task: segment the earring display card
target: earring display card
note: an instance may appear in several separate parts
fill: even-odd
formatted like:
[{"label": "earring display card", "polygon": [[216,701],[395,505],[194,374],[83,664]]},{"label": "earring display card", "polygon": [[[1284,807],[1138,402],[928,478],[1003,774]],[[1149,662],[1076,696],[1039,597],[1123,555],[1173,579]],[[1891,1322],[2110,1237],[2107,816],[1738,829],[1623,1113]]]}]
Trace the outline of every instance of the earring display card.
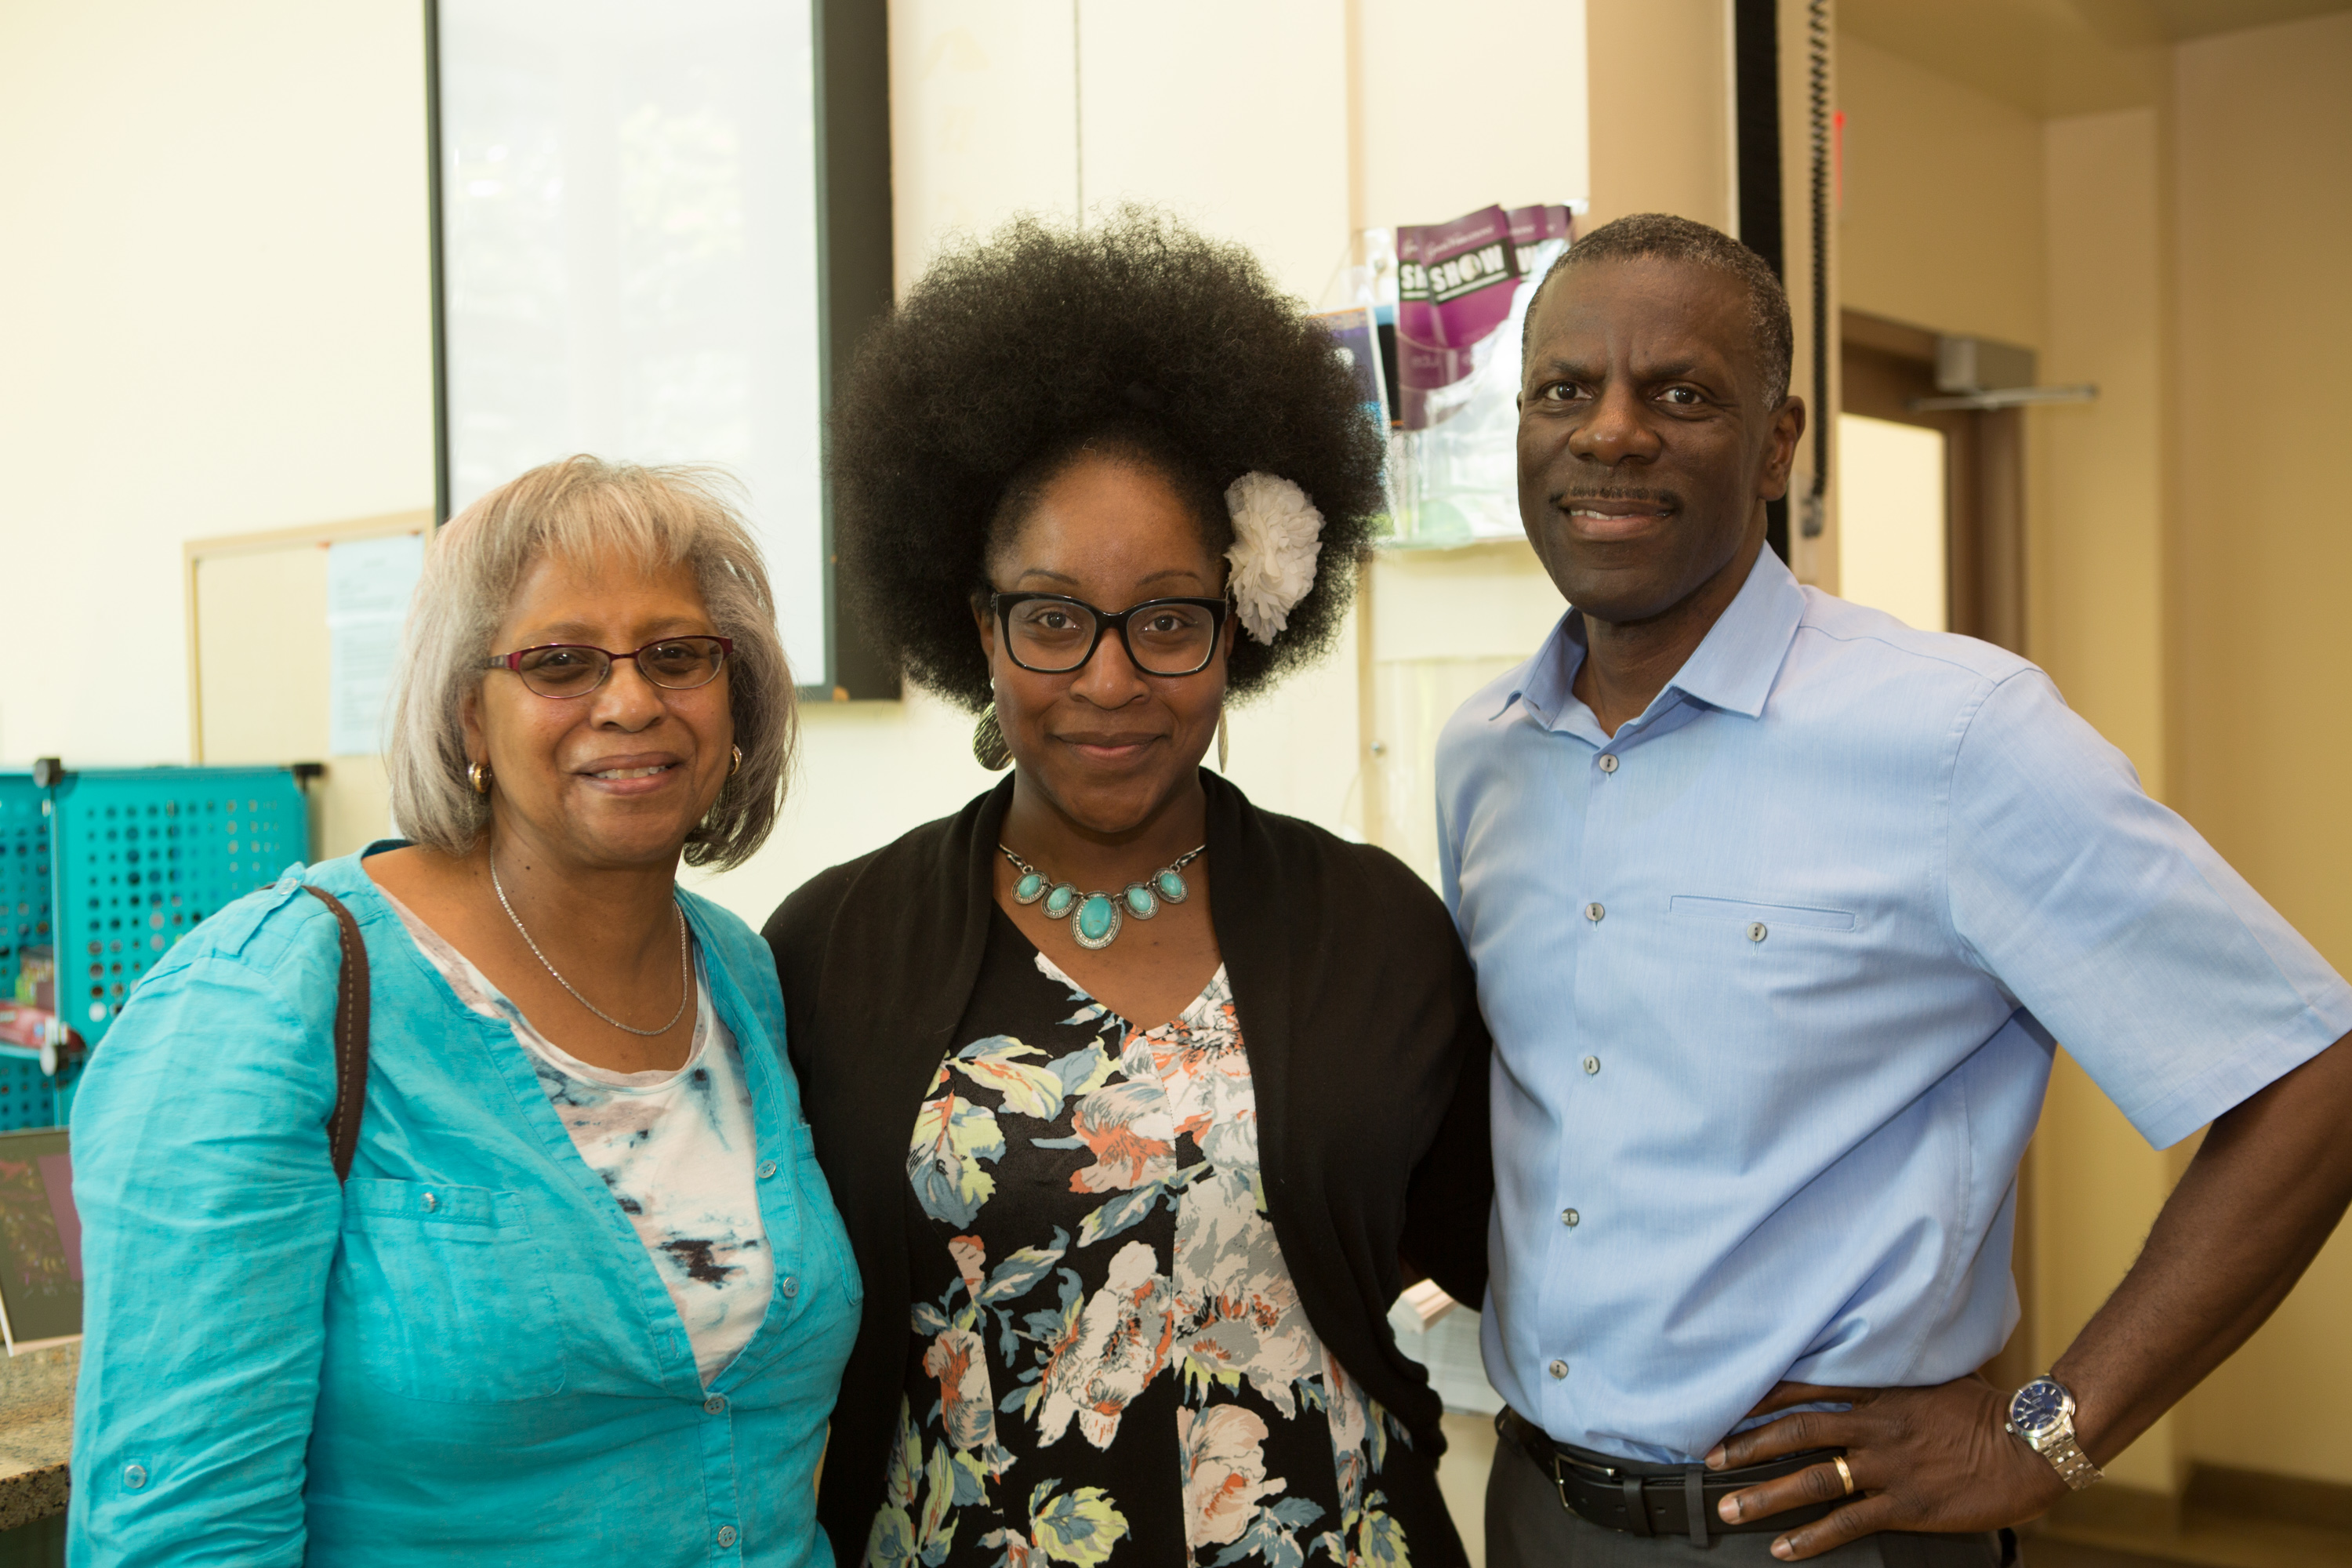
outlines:
[{"label": "earring display card", "polygon": [[74,1206],[68,1129],[47,1128],[0,1133],[0,1336],[11,1356],[79,1338],[83,1292],[79,1220]]}]

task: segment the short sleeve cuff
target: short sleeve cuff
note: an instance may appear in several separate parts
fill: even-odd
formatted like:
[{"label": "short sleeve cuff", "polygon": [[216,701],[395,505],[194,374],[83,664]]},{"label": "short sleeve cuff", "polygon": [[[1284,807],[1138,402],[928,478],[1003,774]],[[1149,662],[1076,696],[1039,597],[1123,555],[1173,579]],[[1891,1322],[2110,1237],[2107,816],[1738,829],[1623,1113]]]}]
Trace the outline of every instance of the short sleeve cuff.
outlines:
[{"label": "short sleeve cuff", "polygon": [[2297,1016],[2269,1033],[2242,1041],[2149,1104],[2127,1111],[2130,1121],[2152,1146],[2162,1150],[2180,1141],[2311,1059],[2352,1031],[2352,988],[2340,982]]}]

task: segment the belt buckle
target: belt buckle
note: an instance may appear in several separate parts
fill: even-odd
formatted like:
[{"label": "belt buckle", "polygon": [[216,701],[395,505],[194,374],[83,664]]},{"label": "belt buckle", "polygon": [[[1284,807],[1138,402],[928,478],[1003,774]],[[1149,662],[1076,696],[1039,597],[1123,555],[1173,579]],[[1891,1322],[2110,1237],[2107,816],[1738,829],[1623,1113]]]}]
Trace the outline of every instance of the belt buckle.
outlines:
[{"label": "belt buckle", "polygon": [[1561,1507],[1566,1511],[1574,1511],[1567,1488],[1566,1463],[1565,1457],[1560,1455],[1555,1450],[1551,1456],[1551,1468],[1556,1489]]},{"label": "belt buckle", "polygon": [[[1555,1444],[1550,1454],[1551,1468],[1556,1488],[1562,1508],[1570,1511],[1576,1511],[1570,1499],[1567,1485],[1567,1471],[1573,1463],[1566,1455],[1560,1453]],[[1580,1470],[1595,1470],[1602,1478],[1612,1482],[1619,1480],[1619,1471],[1613,1467],[1576,1466]]]},{"label": "belt buckle", "polygon": [[[1643,1538],[1654,1538],[1657,1532],[1649,1510],[1650,1479],[1629,1474],[1615,1467],[1578,1464],[1553,1449],[1552,1468],[1556,1489],[1564,1510],[1580,1513],[1570,1501],[1566,1483],[1568,1469],[1571,1467],[1614,1485],[1619,1491],[1625,1518],[1622,1530]],[[1691,1542],[1703,1550],[1708,1545],[1711,1533],[1705,1506],[1703,1472],[1695,1468],[1685,1470],[1680,1484]]]},{"label": "belt buckle", "polygon": [[1556,1489],[1564,1510],[1583,1516],[1569,1498],[1566,1471],[1572,1464],[1578,1470],[1595,1475],[1618,1488],[1626,1521],[1620,1528],[1639,1537],[1649,1538],[1655,1533],[1649,1513],[1644,1479],[1625,1473],[1616,1467],[1577,1464],[1554,1447],[1551,1460]]}]

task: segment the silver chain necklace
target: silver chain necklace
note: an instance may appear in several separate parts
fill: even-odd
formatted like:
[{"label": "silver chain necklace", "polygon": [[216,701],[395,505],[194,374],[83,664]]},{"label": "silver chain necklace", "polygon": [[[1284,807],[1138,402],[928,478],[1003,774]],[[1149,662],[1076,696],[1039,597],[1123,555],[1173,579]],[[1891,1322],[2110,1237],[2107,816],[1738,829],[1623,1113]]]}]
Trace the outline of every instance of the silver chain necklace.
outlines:
[{"label": "silver chain necklace", "polygon": [[512,909],[502,889],[493,854],[488,860],[493,888],[503,909],[532,952],[562,988],[589,1011],[606,1023],[635,1037],[655,1037],[667,1034],[677,1026],[693,994],[686,924],[682,910],[673,906],[677,913],[681,965],[681,998],[677,1010],[667,1023],[656,1029],[639,1029],[616,1019],[583,997],[547,959]]}]

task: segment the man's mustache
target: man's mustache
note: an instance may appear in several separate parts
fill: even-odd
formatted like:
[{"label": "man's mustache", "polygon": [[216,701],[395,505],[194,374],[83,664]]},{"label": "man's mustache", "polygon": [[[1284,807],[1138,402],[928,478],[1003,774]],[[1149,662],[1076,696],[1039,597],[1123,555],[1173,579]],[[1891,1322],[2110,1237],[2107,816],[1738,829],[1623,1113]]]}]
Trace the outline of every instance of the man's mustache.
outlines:
[{"label": "man's mustache", "polygon": [[1551,498],[1553,506],[1564,509],[1590,501],[1630,502],[1654,505],[1664,510],[1679,510],[1683,505],[1683,498],[1673,490],[1617,487],[1599,489],[1582,489],[1557,493]]}]

